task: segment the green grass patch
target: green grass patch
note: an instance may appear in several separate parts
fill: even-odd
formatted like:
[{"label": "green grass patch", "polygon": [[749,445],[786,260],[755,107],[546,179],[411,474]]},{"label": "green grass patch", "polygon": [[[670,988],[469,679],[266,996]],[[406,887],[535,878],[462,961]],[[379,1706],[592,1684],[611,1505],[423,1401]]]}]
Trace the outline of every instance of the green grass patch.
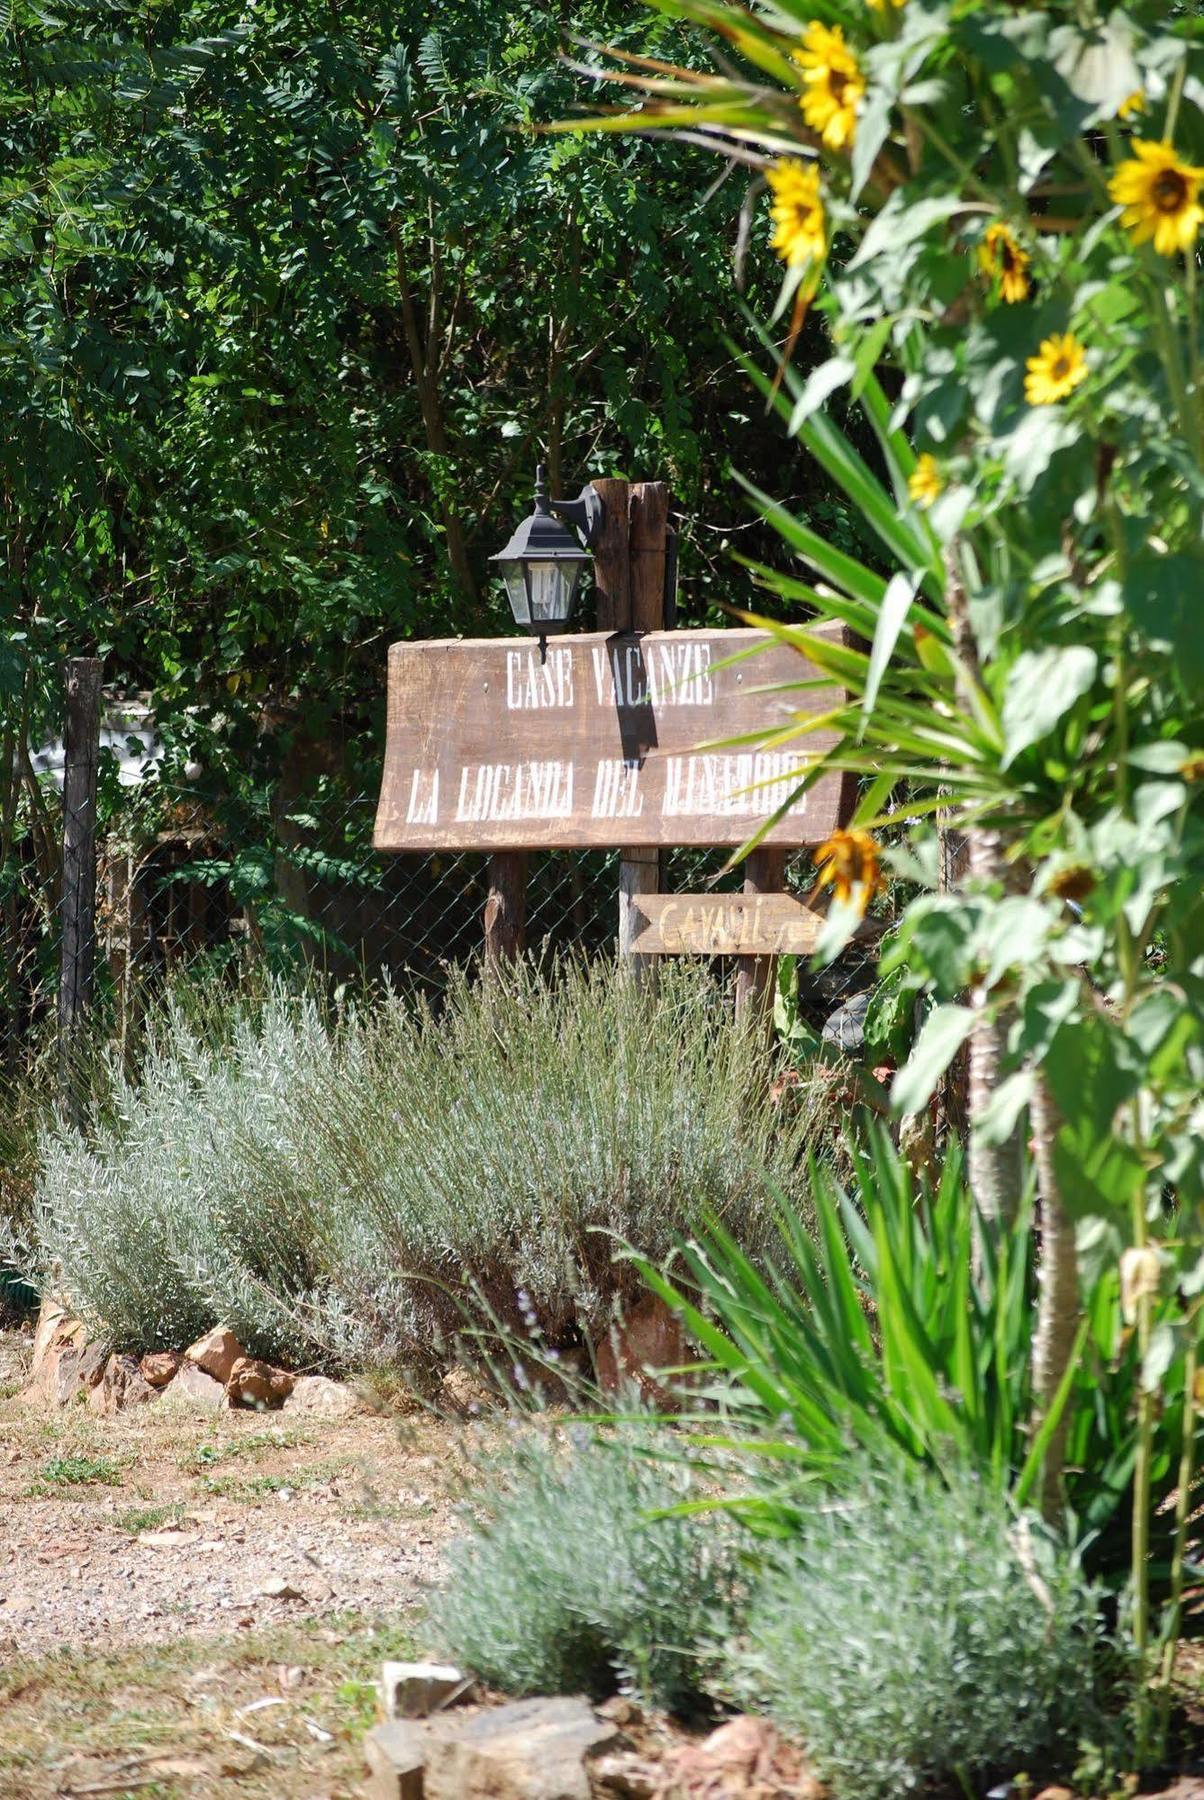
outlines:
[{"label": "green grass patch", "polygon": [[90,1457],[75,1455],[63,1455],[50,1458],[45,1462],[35,1478],[35,1487],[66,1487],[92,1485],[120,1485],[125,1465],[123,1460],[105,1456]]},{"label": "green grass patch", "polygon": [[115,1516],[112,1522],[115,1529],[135,1536],[144,1532],[153,1531],[180,1524],[184,1517],[184,1508],[176,1503],[129,1509]]}]

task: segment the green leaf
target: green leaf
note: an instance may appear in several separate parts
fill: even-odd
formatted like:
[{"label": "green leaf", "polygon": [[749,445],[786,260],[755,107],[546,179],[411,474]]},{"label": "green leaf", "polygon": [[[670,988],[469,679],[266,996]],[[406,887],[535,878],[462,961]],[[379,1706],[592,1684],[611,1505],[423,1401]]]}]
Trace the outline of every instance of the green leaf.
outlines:
[{"label": "green leaf", "polygon": [[882,679],[891,658],[917,590],[919,576],[899,573],[891,579],[882,600],[872,646],[862,703],[863,714],[868,717],[874,709]]},{"label": "green leaf", "polygon": [[1035,1082],[1034,1071],[1026,1069],[1015,1072],[1006,1078],[991,1094],[985,1107],[972,1122],[972,1135],[977,1142],[989,1146],[1003,1145],[1011,1138],[1031,1097]]},{"label": "green leaf", "polygon": [[897,1111],[905,1115],[915,1113],[927,1105],[940,1079],[973,1029],[976,1015],[968,1008],[957,1005],[943,1005],[937,1007],[926,1020],[907,1063],[896,1075],[891,1092],[892,1103]]},{"label": "green leaf", "polygon": [[850,382],[855,372],[855,363],[837,355],[813,369],[794,407],[788,426],[791,435],[795,435],[804,422],[827,401],[831,394]]},{"label": "green leaf", "polygon": [[862,191],[878,154],[889,133],[891,113],[891,95],[881,88],[872,88],[859,111],[856,134],[851,161],[850,199],[856,201]]},{"label": "green leaf", "polygon": [[856,253],[847,266],[851,273],[884,252],[895,252],[924,236],[936,225],[944,222],[956,212],[966,210],[966,203],[956,193],[921,200],[909,205],[903,196],[903,190],[897,190],[869,226]]},{"label": "green leaf", "polygon": [[1006,770],[1020,753],[1045,738],[1064,715],[1094,684],[1098,667],[1097,653],[1083,644],[1023,652],[1010,670],[1002,708],[1004,747],[1001,765]]},{"label": "green leaf", "polygon": [[1187,692],[1195,691],[1204,681],[1204,632],[1200,627],[1200,596],[1204,589],[1204,558],[1178,554],[1144,557],[1133,562],[1123,582],[1123,599],[1136,628],[1147,638],[1153,648],[1172,656],[1176,677]]}]

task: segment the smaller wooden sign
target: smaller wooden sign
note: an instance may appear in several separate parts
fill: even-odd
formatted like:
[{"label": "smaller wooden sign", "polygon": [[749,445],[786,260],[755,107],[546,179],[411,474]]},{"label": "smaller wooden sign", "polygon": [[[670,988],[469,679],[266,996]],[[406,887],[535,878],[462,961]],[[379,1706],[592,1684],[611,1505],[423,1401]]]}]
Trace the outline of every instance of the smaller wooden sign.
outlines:
[{"label": "smaller wooden sign", "polygon": [[643,894],[633,901],[631,952],[644,955],[696,954],[700,955],[765,956],[812,953],[824,922],[824,918],[787,893],[760,894]]}]

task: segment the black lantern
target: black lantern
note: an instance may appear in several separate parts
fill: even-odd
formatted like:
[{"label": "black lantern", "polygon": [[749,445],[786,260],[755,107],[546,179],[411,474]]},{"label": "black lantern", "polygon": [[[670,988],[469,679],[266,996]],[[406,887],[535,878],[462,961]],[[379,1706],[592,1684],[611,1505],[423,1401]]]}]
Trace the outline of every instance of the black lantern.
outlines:
[{"label": "black lantern", "polygon": [[[570,624],[581,575],[592,559],[586,547],[596,539],[602,521],[602,502],[594,487],[587,485],[575,500],[549,499],[544,464],[536,469],[535,512],[521,523],[504,549],[490,558],[504,580],[515,622],[545,643],[547,636],[564,632]],[[575,530],[560,521],[567,520]]]}]

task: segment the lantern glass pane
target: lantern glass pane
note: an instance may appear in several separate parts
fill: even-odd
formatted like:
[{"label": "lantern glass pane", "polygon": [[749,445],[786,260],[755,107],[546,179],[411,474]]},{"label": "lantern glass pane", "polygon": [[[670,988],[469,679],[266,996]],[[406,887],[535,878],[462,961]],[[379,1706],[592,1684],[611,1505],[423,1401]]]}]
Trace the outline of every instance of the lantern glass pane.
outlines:
[{"label": "lantern glass pane", "polygon": [[531,624],[537,624],[542,621],[562,622],[568,618],[575,584],[572,578],[577,566],[554,560],[527,562],[526,568]]},{"label": "lantern glass pane", "polygon": [[499,570],[505,583],[513,616],[517,624],[526,627],[530,626],[531,618],[523,563],[518,560],[499,564]]}]

